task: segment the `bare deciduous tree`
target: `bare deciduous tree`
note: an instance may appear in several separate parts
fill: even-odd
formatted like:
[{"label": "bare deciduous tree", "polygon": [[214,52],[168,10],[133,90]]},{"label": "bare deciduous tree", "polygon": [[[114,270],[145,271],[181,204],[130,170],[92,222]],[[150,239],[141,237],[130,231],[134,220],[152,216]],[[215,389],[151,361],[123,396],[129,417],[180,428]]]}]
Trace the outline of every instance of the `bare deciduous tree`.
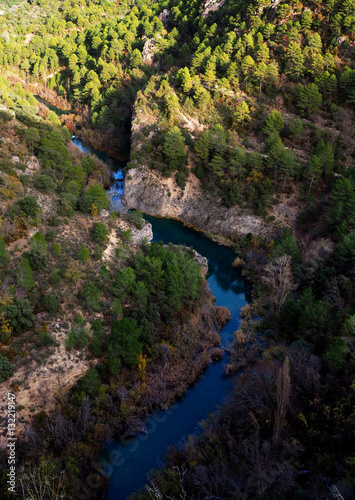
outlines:
[{"label": "bare deciduous tree", "polygon": [[157,485],[152,481],[151,481],[150,485],[146,485],[145,488],[148,493],[150,498],[153,500],[186,500],[187,496],[186,492],[183,485],[183,482],[186,471],[186,469],[181,469],[178,467],[173,467],[174,470],[177,470],[178,474],[178,477],[180,485],[180,492],[178,497],[174,497],[174,499],[170,496],[167,496],[162,493]]},{"label": "bare deciduous tree", "polygon": [[321,362],[319,358],[313,354],[305,347],[297,345],[292,345],[286,350],[290,361],[290,369],[292,380],[297,391],[302,390],[313,393],[320,387],[320,376]]},{"label": "bare deciduous tree", "polygon": [[85,436],[92,414],[92,404],[88,398],[84,397],[82,401],[81,406],[77,414],[76,429],[76,434],[79,436],[77,437],[81,437]]},{"label": "bare deciduous tree", "polygon": [[291,259],[289,255],[284,255],[279,257],[265,266],[265,272],[262,278],[262,280],[270,290],[270,302],[272,303],[275,313],[279,316],[282,307],[290,291],[292,291],[295,287],[293,279],[293,275],[291,265]]},{"label": "bare deciduous tree", "polygon": [[19,478],[22,496],[23,500],[59,500],[64,499],[65,495],[63,474],[54,462],[44,461],[37,467],[22,467],[20,471]]},{"label": "bare deciduous tree", "polygon": [[287,356],[283,365],[280,369],[276,387],[277,403],[275,414],[274,429],[273,440],[276,446],[279,442],[280,438],[280,434],[285,420],[287,408],[289,403],[291,385],[290,382],[290,366],[289,359]]}]

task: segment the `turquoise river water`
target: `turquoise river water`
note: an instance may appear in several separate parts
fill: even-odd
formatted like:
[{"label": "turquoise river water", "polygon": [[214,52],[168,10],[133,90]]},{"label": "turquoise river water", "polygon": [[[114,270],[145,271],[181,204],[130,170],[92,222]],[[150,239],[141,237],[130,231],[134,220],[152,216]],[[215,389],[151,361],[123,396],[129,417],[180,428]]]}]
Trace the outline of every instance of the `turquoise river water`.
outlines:
[{"label": "turquoise river water", "polygon": [[[133,438],[107,444],[102,457],[102,469],[109,477],[109,487],[106,500],[125,500],[135,491],[143,487],[146,482],[149,471],[162,465],[164,455],[170,445],[181,446],[188,436],[199,431],[199,423],[222,404],[231,387],[232,380],[223,376],[227,355],[222,360],[211,364],[193,385],[186,392],[184,397],[167,410],[154,413],[145,421],[145,431]],[[217,305],[228,307],[231,314],[231,319],[221,332],[221,345],[226,346],[232,342],[234,332],[238,327],[240,310],[248,301],[248,287],[240,273],[232,264],[235,256],[232,250],[214,243],[202,234],[184,226],[179,222],[155,218],[145,215],[145,219],[152,224],[155,241],[162,241],[166,244],[170,242],[190,246],[208,259],[208,273],[206,278]],[[115,179],[110,191],[110,196],[113,206],[119,210],[123,207],[121,200],[124,188],[122,164],[102,153],[94,150],[79,139],[73,137],[73,143],[86,153],[94,154],[116,171]]]}]

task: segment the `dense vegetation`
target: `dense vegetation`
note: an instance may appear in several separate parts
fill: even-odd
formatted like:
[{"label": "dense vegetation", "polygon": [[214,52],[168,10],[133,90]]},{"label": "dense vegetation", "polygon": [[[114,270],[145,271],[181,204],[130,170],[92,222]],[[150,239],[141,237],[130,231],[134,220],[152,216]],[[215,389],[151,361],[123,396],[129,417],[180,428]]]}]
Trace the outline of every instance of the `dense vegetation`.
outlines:
[{"label": "dense vegetation", "polygon": [[[33,0],[16,5],[0,17],[0,68],[5,76],[0,79],[1,160],[0,193],[2,202],[0,252],[2,283],[0,307],[1,344],[0,379],[10,377],[14,366],[28,355],[30,345],[38,345],[40,353],[50,352],[55,340],[48,331],[48,321],[62,310],[68,290],[82,306],[80,315],[67,311],[67,352],[81,351],[97,360],[62,405],[62,412],[56,416],[39,413],[33,440],[40,449],[51,431],[46,474],[58,474],[53,457],[61,454],[66,488],[72,491],[75,478],[88,472],[84,464],[75,461],[92,452],[94,443],[111,435],[101,415],[112,412],[111,426],[118,432],[140,426],[133,398],[145,383],[146,361],[167,360],[179,345],[181,364],[186,354],[179,342],[182,331],[171,328],[173,318],[186,319],[203,294],[198,267],[187,252],[171,247],[145,246],[134,254],[129,251],[130,224],[142,225],[139,213],[123,223],[113,266],[103,265],[102,256],[110,232],[116,227],[117,214],[100,220],[97,214],[109,205],[103,187],[108,183],[105,170],[97,159],[76,154],[68,144],[75,123],[83,125],[82,132],[95,143],[115,145],[133,120],[134,130],[130,166],[145,164],[163,178],[173,177],[182,196],[189,177],[196,176],[205,192],[228,208],[236,206],[273,224],[275,207],[291,199],[299,212],[291,228],[274,227],[272,239],[248,237],[233,244],[244,263],[244,272],[254,283],[254,303],[246,309],[231,358],[230,370],[244,368],[245,374],[237,379],[230,402],[204,425],[204,433],[168,456],[168,466],[138,498],[326,498],[340,491],[345,499],[354,497],[354,343],[355,333],[354,272],[355,238],[354,59],[355,5],[349,1],[283,1],[270,4],[263,0],[215,2],[215,10],[208,13],[208,2],[167,0],[126,2]],[[76,112],[58,117],[34,99],[34,92]],[[57,232],[84,226],[74,241],[64,239]],[[37,230],[15,254],[12,250],[32,226]],[[73,440],[75,430],[89,412],[84,432]],[[146,406],[150,410],[161,397],[155,393]],[[36,156],[39,165],[29,168],[29,155]],[[124,393],[118,380],[131,389],[131,394]],[[34,464],[38,456],[26,449]],[[51,210],[46,210],[44,200],[51,200]],[[107,323],[95,316],[105,312]],[[265,347],[254,341],[262,336]]]},{"label": "dense vegetation", "polygon": [[[78,381],[70,393],[57,392],[53,385],[39,391],[41,402],[28,401],[29,409],[37,413],[30,442],[18,443],[20,453],[25,453],[31,470],[53,478],[58,492],[69,491],[75,496],[77,478],[93,470],[91,464],[85,462],[78,468],[73,461],[81,461],[84,448],[94,457],[97,452],[97,444],[107,438],[134,432],[141,426],[141,419],[156,406],[170,404],[175,395],[180,395],[210,360],[208,352],[217,342],[215,308],[201,276],[201,269],[190,249],[140,241],[138,247],[132,239],[134,231],[145,229],[145,224],[139,211],[125,215],[105,210],[111,206],[106,190],[109,180],[108,167],[95,157],[83,154],[71,144],[71,136],[67,127],[61,125],[56,115],[41,104],[19,82],[12,84],[1,76],[4,105],[0,112],[0,280],[0,382],[11,378],[11,390],[22,395],[31,384],[31,372],[38,373],[44,366],[61,387],[74,377]],[[25,466],[20,472],[19,491],[36,496],[37,479],[28,478]],[[60,469],[66,470],[65,481],[59,481],[57,459],[61,456]],[[158,367],[164,361],[165,382],[161,383]],[[53,415],[49,410],[57,397],[59,407]],[[41,453],[48,443],[49,447],[42,464]],[[6,477],[5,449],[2,475]],[[22,417],[18,414],[19,426],[24,427]],[[80,433],[75,432],[80,421]]]}]

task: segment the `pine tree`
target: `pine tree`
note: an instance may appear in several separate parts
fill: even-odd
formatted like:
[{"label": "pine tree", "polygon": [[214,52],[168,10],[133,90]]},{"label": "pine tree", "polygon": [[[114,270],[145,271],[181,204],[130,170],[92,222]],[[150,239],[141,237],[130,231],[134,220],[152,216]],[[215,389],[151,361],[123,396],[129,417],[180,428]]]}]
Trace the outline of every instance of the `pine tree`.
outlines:
[{"label": "pine tree", "polygon": [[309,191],[310,193],[314,181],[320,178],[322,171],[322,162],[319,156],[315,155],[310,158],[305,175],[309,180]]},{"label": "pine tree", "polygon": [[286,71],[290,74],[292,78],[297,79],[303,75],[305,70],[304,61],[304,57],[301,46],[296,42],[291,42],[288,47],[285,55],[286,59]]},{"label": "pine tree", "polygon": [[216,65],[215,58],[211,58],[207,63],[205,72],[204,76],[204,80],[209,83],[211,83],[215,81],[216,77]]},{"label": "pine tree", "polygon": [[178,71],[177,76],[180,81],[180,85],[182,90],[184,93],[188,93],[191,89],[193,84],[192,81],[189,70],[186,66]]},{"label": "pine tree", "polygon": [[23,258],[22,257],[20,266],[17,272],[17,282],[18,286],[20,286],[24,288],[28,291],[32,289],[35,285],[35,281],[33,275],[29,262],[27,258]]},{"label": "pine tree", "polygon": [[47,244],[43,235],[39,232],[37,232],[31,239],[30,241],[31,251],[35,252],[41,255],[46,255],[47,253]]},{"label": "pine tree", "polygon": [[165,137],[163,149],[164,156],[168,162],[170,171],[179,170],[185,165],[187,160],[187,156],[185,152],[185,139],[182,134],[178,127],[174,126],[167,133]]},{"label": "pine tree", "polygon": [[195,151],[198,157],[204,164],[208,164],[209,154],[209,150],[210,142],[209,133],[205,130],[201,135],[197,142],[195,146]]},{"label": "pine tree", "polygon": [[283,118],[280,112],[274,110],[270,112],[270,113],[266,119],[264,124],[263,131],[268,135],[269,135],[275,132],[280,133],[284,127],[284,123]]},{"label": "pine tree", "polygon": [[1,237],[0,238],[0,267],[3,267],[8,263],[9,259],[8,252],[7,252],[5,240]]},{"label": "pine tree", "polygon": [[239,125],[246,121],[250,120],[250,112],[249,107],[246,101],[242,101],[241,103],[236,106],[234,114],[234,121]]},{"label": "pine tree", "polygon": [[267,162],[270,169],[274,170],[274,178],[276,183],[279,168],[284,150],[284,146],[280,137],[277,133],[272,133],[269,137],[265,144],[266,148],[268,152],[268,157]]},{"label": "pine tree", "polygon": [[284,176],[284,180],[283,187],[284,189],[287,180],[291,177],[295,176],[298,171],[299,164],[298,160],[294,151],[290,149],[284,149],[280,159],[280,163],[279,167],[281,172]]},{"label": "pine tree", "polygon": [[312,113],[316,111],[321,106],[322,102],[322,97],[320,93],[317,84],[312,83],[304,87],[303,87],[301,91],[297,100],[297,106],[306,114]]},{"label": "pine tree", "polygon": [[74,53],[72,53],[69,57],[69,61],[68,59],[69,64],[68,64],[70,69],[73,71],[75,68],[78,62],[78,56]]},{"label": "pine tree", "polygon": [[251,56],[249,55],[248,55],[244,57],[242,61],[241,66],[243,72],[246,80],[247,80],[248,77],[251,76],[255,66],[255,62]]},{"label": "pine tree", "polygon": [[268,73],[268,69],[267,65],[263,62],[260,62],[256,67],[254,73],[254,75],[259,82],[259,91],[261,94],[263,83],[266,78]]}]

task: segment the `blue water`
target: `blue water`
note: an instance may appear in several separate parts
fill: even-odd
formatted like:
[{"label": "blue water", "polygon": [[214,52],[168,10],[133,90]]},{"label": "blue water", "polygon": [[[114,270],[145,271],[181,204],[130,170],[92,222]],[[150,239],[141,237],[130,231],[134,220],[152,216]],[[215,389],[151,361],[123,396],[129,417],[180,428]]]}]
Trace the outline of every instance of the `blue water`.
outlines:
[{"label": "blue water", "polygon": [[[170,446],[181,446],[188,436],[199,431],[199,423],[222,404],[231,388],[231,379],[223,376],[227,355],[221,361],[211,364],[182,398],[169,409],[152,414],[145,422],[145,431],[133,438],[111,443],[107,445],[101,458],[102,468],[109,478],[109,487],[106,500],[125,500],[134,492],[142,488],[147,481],[149,470],[163,465],[164,454]],[[203,235],[175,221],[153,218],[145,214],[145,219],[151,223],[153,228],[154,240],[158,242],[180,244],[191,246],[208,259],[208,273],[206,277],[212,293],[216,299],[216,304],[227,307],[231,314],[231,319],[221,332],[221,345],[227,347],[233,340],[233,334],[238,327],[240,310],[248,301],[249,290],[239,271],[232,266],[235,256],[232,250],[214,243]],[[116,180],[124,179],[122,169],[123,164],[90,147],[77,138],[73,138],[73,143],[85,153],[94,154],[116,171],[115,178],[110,194],[113,208],[122,209],[121,200],[124,188],[124,182]]]},{"label": "blue water", "polygon": [[106,163],[111,172],[114,172],[114,177],[108,193],[111,202],[112,208],[118,211],[123,211],[122,200],[124,189],[124,178],[123,169],[124,163],[116,159],[110,157],[104,153],[96,150],[76,136],[72,136],[72,143],[77,147],[84,153],[94,155],[102,161]]},{"label": "blue water", "polygon": [[[147,480],[147,472],[163,464],[163,457],[168,447],[174,445],[180,446],[189,435],[197,432],[199,428],[198,424],[221,404],[231,387],[231,379],[223,377],[224,365],[223,361],[211,365],[187,392],[183,399],[168,410],[155,413],[146,422],[147,434],[143,433],[125,443],[112,443],[106,448],[103,467],[110,478],[107,500],[126,500],[130,494],[144,486]],[[218,245],[194,230],[185,227],[178,222],[144,216],[153,226],[154,240],[192,246],[208,259],[209,265],[207,280],[213,295],[216,297],[216,304],[226,306],[231,312],[230,322],[221,330],[222,345],[226,346],[233,341],[233,333],[238,327],[240,310],[248,301],[248,287],[239,272],[232,265],[235,256],[230,249]]]}]

